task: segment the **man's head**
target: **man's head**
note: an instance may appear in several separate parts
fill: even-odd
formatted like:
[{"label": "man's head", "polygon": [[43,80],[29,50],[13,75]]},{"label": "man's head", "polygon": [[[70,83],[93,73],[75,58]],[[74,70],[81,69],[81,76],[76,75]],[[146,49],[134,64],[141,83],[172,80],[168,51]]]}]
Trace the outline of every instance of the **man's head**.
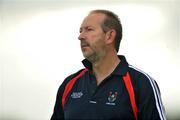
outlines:
[{"label": "man's head", "polygon": [[118,52],[119,48],[119,46],[122,36],[122,29],[121,24],[117,16],[113,13],[109,11],[105,10],[94,10],[89,13],[89,14],[84,20],[81,25],[80,30],[80,34],[78,38],[80,41],[81,39],[81,47],[84,57],[93,62],[97,61],[100,58],[104,57],[109,50],[113,50],[117,52]]},{"label": "man's head", "polygon": [[104,20],[101,25],[102,28],[105,33],[112,29],[114,29],[116,32],[115,41],[114,46],[115,44],[115,48],[118,53],[119,49],[119,48],[122,37],[122,27],[119,17],[114,13],[110,11],[106,10],[94,10],[89,13],[91,14],[96,13],[100,13],[105,15],[106,16]]}]

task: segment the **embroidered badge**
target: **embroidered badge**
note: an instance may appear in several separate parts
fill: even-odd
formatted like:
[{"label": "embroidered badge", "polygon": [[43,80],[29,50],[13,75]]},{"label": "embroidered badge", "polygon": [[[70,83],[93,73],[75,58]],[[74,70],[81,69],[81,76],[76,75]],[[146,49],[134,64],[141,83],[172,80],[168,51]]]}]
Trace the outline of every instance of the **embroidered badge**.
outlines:
[{"label": "embroidered badge", "polygon": [[81,92],[73,92],[71,95],[72,98],[81,98],[83,95],[83,93]]},{"label": "embroidered badge", "polygon": [[118,93],[116,92],[114,92],[114,93],[110,91],[109,94],[108,98],[108,102],[105,103],[108,105],[115,105],[115,103],[114,103],[117,97]]}]

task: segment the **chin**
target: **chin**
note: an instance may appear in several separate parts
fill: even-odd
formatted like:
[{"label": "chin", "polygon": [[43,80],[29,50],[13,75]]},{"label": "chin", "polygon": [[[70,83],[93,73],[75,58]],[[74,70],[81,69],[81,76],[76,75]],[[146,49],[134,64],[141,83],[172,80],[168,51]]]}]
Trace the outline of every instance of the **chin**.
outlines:
[{"label": "chin", "polygon": [[90,56],[84,53],[83,54],[84,58],[88,58]]},{"label": "chin", "polygon": [[89,58],[91,55],[86,52],[83,52],[84,59],[85,58]]}]

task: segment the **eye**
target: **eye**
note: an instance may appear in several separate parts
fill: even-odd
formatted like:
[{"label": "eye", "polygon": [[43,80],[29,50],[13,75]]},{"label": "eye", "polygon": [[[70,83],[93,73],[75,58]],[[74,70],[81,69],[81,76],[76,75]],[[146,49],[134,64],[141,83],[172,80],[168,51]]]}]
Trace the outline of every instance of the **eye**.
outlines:
[{"label": "eye", "polygon": [[87,31],[92,31],[94,29],[90,28],[87,28]]},{"label": "eye", "polygon": [[79,33],[82,33],[82,29],[81,30],[80,28]]},{"label": "eye", "polygon": [[93,29],[89,28],[86,30],[90,31]]}]

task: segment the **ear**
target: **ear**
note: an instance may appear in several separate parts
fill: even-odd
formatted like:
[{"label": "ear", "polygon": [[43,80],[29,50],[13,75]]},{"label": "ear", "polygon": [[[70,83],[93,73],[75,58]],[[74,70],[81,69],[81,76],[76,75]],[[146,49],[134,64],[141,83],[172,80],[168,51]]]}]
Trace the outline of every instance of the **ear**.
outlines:
[{"label": "ear", "polygon": [[116,31],[113,29],[109,30],[106,34],[106,42],[107,44],[111,44],[114,43],[116,34]]}]

